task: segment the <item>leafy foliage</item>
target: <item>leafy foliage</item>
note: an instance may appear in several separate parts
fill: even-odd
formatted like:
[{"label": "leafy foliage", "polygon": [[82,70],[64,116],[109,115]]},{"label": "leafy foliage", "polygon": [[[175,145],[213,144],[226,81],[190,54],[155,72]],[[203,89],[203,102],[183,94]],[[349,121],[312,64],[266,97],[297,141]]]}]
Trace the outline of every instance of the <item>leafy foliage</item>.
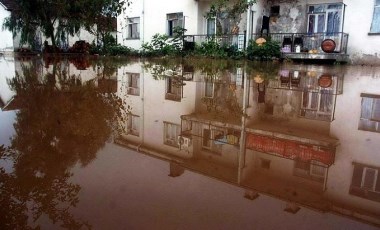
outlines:
[{"label": "leafy foliage", "polygon": [[173,31],[173,37],[169,37],[168,35],[164,34],[155,34],[152,38],[151,42],[149,43],[144,43],[142,46],[142,50],[141,52],[143,56],[157,56],[174,55],[178,55],[182,53],[183,40],[184,34],[187,30],[180,27],[176,27]]},{"label": "leafy foliage", "polygon": [[270,60],[274,58],[279,58],[281,53],[280,52],[280,44],[277,42],[270,40],[261,45],[256,44],[255,40],[250,40],[247,49],[247,58],[251,60]]},{"label": "leafy foliage", "polygon": [[[27,43],[32,44],[36,37],[36,33],[40,30],[46,37],[51,39],[52,44],[55,48],[67,34],[74,36],[82,27],[93,33],[108,31],[111,26],[112,19],[123,11],[129,0],[76,0],[78,1],[64,0],[49,1],[41,0],[14,0],[14,8],[11,15],[4,22],[3,27],[12,31],[14,36],[19,32],[21,35],[21,43]],[[99,25],[96,31],[94,25]]]}]

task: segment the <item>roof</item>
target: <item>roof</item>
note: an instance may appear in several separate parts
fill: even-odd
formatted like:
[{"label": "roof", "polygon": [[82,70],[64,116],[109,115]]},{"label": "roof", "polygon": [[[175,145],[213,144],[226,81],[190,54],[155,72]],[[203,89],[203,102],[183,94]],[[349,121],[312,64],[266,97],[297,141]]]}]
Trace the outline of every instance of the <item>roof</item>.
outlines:
[{"label": "roof", "polygon": [[6,10],[13,10],[15,5],[15,1],[13,0],[0,0],[0,3],[5,6]]}]

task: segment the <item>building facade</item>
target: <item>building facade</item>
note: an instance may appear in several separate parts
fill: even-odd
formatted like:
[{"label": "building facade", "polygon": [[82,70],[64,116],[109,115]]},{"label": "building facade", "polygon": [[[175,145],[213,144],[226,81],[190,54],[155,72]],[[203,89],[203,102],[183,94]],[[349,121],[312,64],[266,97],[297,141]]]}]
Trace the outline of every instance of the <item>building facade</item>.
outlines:
[{"label": "building facade", "polygon": [[[339,61],[350,61],[355,64],[379,64],[378,54],[380,50],[376,44],[380,42],[379,33],[380,29],[379,16],[379,1],[364,1],[355,0],[351,1],[339,0],[290,0],[286,1],[270,0],[259,0],[243,14],[237,30],[231,26],[231,20],[221,14],[214,18],[205,17],[212,4],[212,0],[190,0],[182,1],[166,0],[159,3],[149,0],[134,0],[124,13],[118,17],[118,43],[136,49],[140,49],[143,43],[151,41],[154,34],[166,34],[171,36],[176,25],[186,29],[186,33],[193,42],[204,42],[205,38],[199,40],[200,36],[241,34],[235,40],[246,41],[240,46],[247,46],[249,39],[255,39],[259,37],[269,37],[280,42],[282,46],[289,45],[289,49],[283,52],[283,56],[298,59],[331,59]],[[322,42],[327,39],[334,42],[332,50],[323,50]],[[239,43],[232,38],[228,42],[239,45]],[[296,49],[299,44],[300,50]]]}]

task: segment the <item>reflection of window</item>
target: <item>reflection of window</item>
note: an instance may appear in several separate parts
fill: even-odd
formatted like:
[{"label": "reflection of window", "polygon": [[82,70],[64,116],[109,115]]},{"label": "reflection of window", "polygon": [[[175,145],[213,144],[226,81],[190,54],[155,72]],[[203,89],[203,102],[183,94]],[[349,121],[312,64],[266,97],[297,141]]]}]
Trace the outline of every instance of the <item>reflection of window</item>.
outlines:
[{"label": "reflection of window", "polygon": [[227,140],[225,140],[225,136],[224,131],[215,129],[210,129],[207,127],[208,128],[203,128],[202,135],[202,146],[204,149],[208,149],[214,152],[221,152],[221,146],[224,144],[226,144]]},{"label": "reflection of window", "polygon": [[166,77],[166,90],[165,99],[170,100],[177,101],[181,101],[182,93],[182,85],[181,81],[172,77],[168,77],[167,79]]},{"label": "reflection of window", "polygon": [[324,120],[330,120],[332,117],[334,105],[334,96],[331,91],[330,89],[322,89],[318,92],[312,92],[304,91],[302,94],[302,99],[301,116],[308,118]]},{"label": "reflection of window", "polygon": [[206,80],[205,83],[205,97],[212,98],[213,98],[214,94],[214,85],[212,81],[208,80]]},{"label": "reflection of window", "polygon": [[380,132],[380,95],[362,94],[361,95],[362,99],[361,110],[361,115],[359,123],[359,130],[363,130],[375,132]]},{"label": "reflection of window", "polygon": [[169,36],[173,36],[174,30],[177,27],[183,28],[183,13],[173,13],[171,14],[167,14],[167,31]]},{"label": "reflection of window", "polygon": [[261,165],[260,163],[261,168],[268,169],[270,169],[270,165],[271,161],[263,158],[260,158],[260,161]]},{"label": "reflection of window", "polygon": [[297,161],[295,161],[294,170],[294,175],[303,177],[319,181],[323,181],[326,174],[327,167],[324,164],[313,160],[309,162]]},{"label": "reflection of window", "polygon": [[218,35],[225,34],[230,34],[232,31],[230,20],[230,18],[228,18],[228,14],[224,12],[220,13],[219,13],[216,18],[211,18],[207,19],[207,35],[211,35],[218,34]]},{"label": "reflection of window", "polygon": [[128,114],[127,121],[127,130],[128,134],[133,134],[131,135],[139,136],[139,129],[140,117],[136,115],[130,114]]},{"label": "reflection of window", "polygon": [[126,74],[127,78],[127,82],[128,88],[127,94],[132,95],[134,95],[139,96],[140,94],[140,84],[139,80],[140,78],[140,74],[136,73],[128,73]]},{"label": "reflection of window", "polygon": [[379,168],[377,167],[370,166],[354,163],[354,170],[350,190],[350,194],[377,201],[380,201],[380,181]]},{"label": "reflection of window", "polygon": [[370,32],[373,33],[380,33],[380,0],[376,0],[375,3],[373,16],[372,21],[371,28]]},{"label": "reflection of window", "polygon": [[178,147],[178,143],[177,139],[180,133],[180,125],[175,124],[167,122],[164,122],[164,142],[167,146],[168,145],[175,147]]},{"label": "reflection of window", "polygon": [[322,4],[320,5],[312,5],[308,6],[308,33],[318,33],[325,32],[330,33],[341,32],[343,14],[342,13],[343,4]]},{"label": "reflection of window", "polygon": [[138,17],[134,17],[136,18],[128,18],[127,21],[127,38],[133,39],[137,39],[141,36],[139,34],[139,30],[140,18]]}]

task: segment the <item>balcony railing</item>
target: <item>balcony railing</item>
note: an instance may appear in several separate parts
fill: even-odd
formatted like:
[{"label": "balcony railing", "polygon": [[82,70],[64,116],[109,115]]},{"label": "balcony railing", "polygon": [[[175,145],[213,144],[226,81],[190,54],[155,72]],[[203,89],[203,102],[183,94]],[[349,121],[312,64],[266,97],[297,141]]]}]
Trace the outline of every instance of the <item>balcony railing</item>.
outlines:
[{"label": "balcony railing", "polygon": [[184,47],[193,47],[195,44],[199,44],[210,41],[215,41],[222,45],[234,45],[240,50],[244,50],[247,44],[247,40],[255,40],[260,37],[262,37],[276,41],[283,47],[286,45],[290,46],[288,52],[296,52],[296,46],[299,45],[300,47],[300,51],[304,52],[312,50],[316,50],[320,51],[322,42],[327,39],[330,39],[334,41],[336,46],[333,53],[347,54],[348,33],[339,32],[337,33],[280,33],[258,34],[248,34],[247,37],[245,33],[241,34],[210,35],[186,35],[184,39]]},{"label": "balcony railing", "polygon": [[186,49],[187,45],[197,44],[206,43],[204,42],[214,41],[221,45],[225,45],[228,46],[233,45],[235,46],[241,51],[245,49],[246,39],[246,34],[225,34],[223,35],[186,35],[184,39],[184,48]]},{"label": "balcony railing", "polygon": [[290,46],[289,52],[296,52],[296,46],[299,45],[302,51],[321,50],[321,45],[324,40],[329,39],[333,40],[335,43],[335,50],[332,52],[336,53],[347,54],[348,33],[338,32],[336,33],[280,33],[258,34],[252,34],[249,38],[255,40],[260,37],[264,37],[264,38],[279,42],[282,47],[286,45]]}]

